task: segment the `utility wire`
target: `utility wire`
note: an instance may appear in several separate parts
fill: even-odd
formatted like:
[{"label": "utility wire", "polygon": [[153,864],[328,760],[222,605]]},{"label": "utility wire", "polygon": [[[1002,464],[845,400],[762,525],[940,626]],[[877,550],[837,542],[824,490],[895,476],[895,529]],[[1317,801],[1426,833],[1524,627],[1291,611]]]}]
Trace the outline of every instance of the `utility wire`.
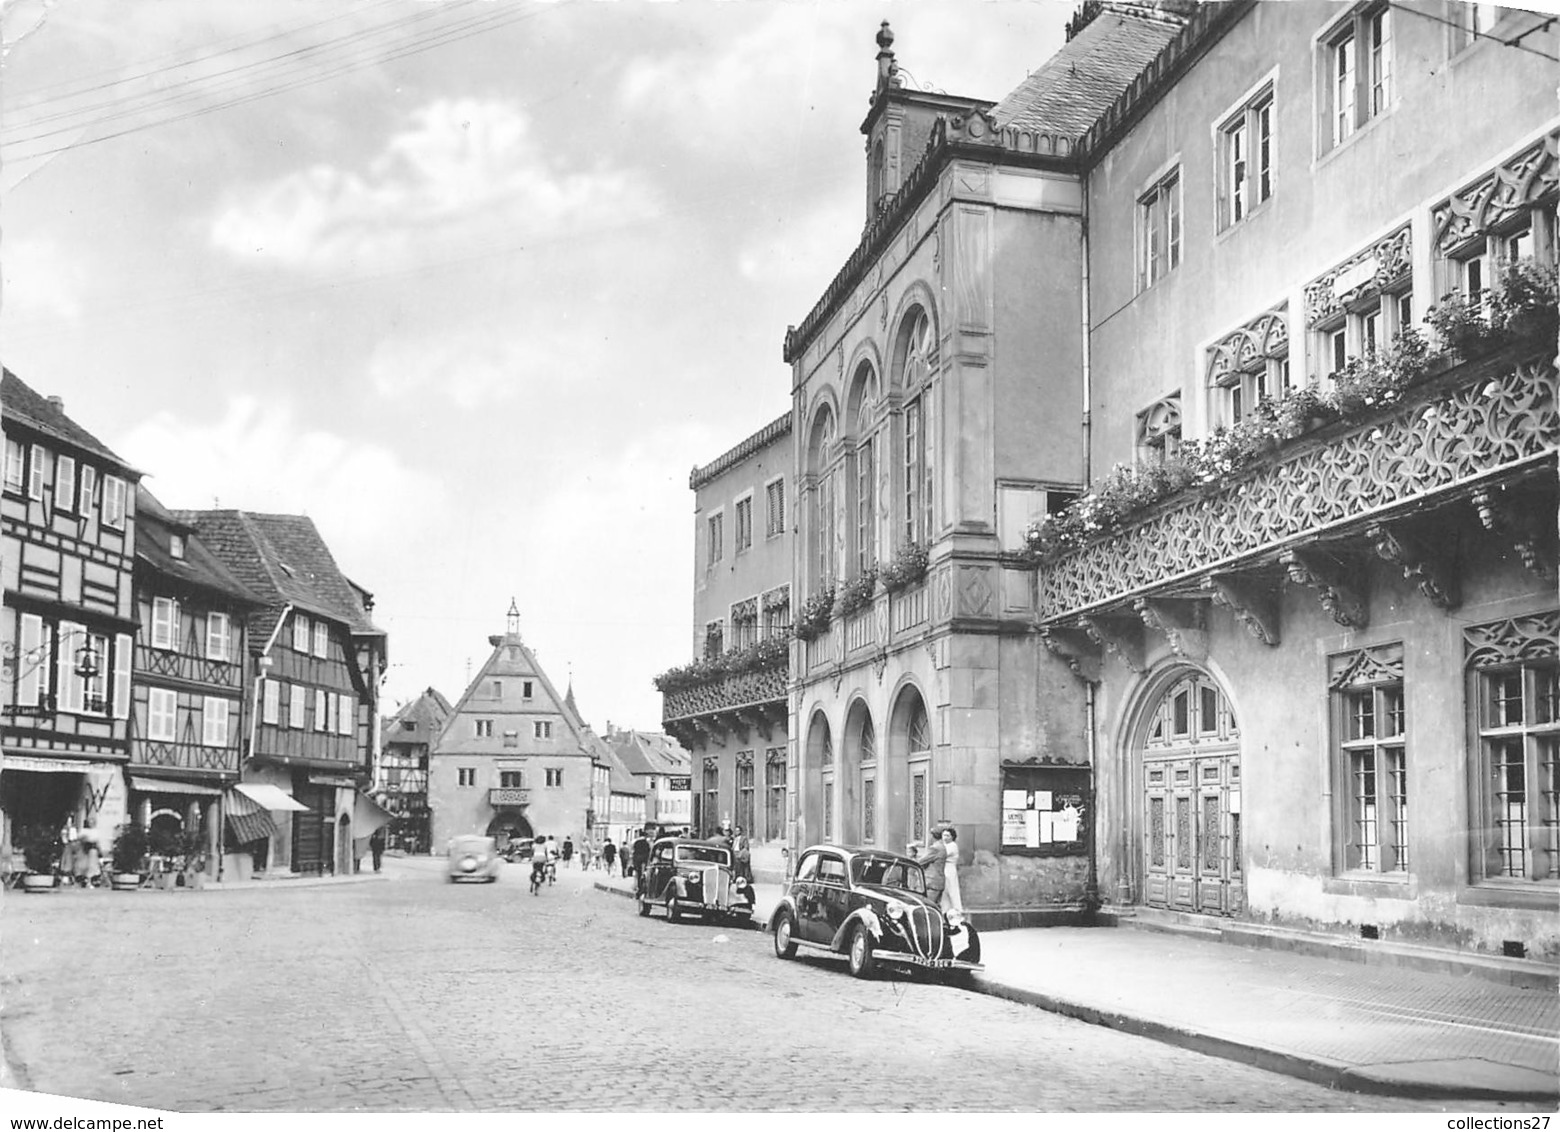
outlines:
[{"label": "utility wire", "polygon": [[[223,101],[96,136],[29,153],[11,156],[12,161],[35,159],[110,140],[159,126],[172,124],[320,83],[362,69],[366,66],[391,62],[463,40],[475,35],[534,18],[544,13],[546,9],[510,9],[496,14],[480,16],[435,32],[429,37],[379,49],[375,53],[340,63],[330,70],[311,74],[270,87],[237,95]],[[37,138],[19,140],[8,144],[16,147]]]},{"label": "utility wire", "polygon": [[1550,16],[1543,18],[1541,23],[1509,40],[1475,30],[1464,23],[1448,19],[1430,12],[1406,5],[1398,0],[1387,0],[1387,7],[1442,24],[1468,34],[1475,41],[1481,39],[1493,42],[1503,47],[1518,49],[1560,64],[1560,57],[1523,44],[1521,40],[1530,35],[1540,34],[1548,30],[1560,17]]}]

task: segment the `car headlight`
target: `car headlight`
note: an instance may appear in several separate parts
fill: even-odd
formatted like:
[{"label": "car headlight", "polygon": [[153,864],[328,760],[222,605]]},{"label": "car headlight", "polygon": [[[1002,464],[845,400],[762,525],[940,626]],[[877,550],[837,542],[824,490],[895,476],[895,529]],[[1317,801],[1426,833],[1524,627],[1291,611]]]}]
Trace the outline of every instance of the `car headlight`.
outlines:
[{"label": "car headlight", "polygon": [[889,899],[886,904],[886,912],[889,917],[894,920],[898,920],[903,918],[908,910],[902,902],[893,899]]}]

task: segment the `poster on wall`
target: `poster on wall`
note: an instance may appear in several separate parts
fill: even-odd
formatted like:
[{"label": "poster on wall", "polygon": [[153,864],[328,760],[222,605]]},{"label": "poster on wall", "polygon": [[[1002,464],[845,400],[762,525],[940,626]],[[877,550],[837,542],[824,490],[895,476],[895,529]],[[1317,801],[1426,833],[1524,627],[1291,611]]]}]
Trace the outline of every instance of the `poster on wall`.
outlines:
[{"label": "poster on wall", "polygon": [[1089,767],[1025,764],[1011,764],[1003,766],[1001,790],[1003,852],[1033,855],[1086,855],[1092,831],[1092,782]]}]

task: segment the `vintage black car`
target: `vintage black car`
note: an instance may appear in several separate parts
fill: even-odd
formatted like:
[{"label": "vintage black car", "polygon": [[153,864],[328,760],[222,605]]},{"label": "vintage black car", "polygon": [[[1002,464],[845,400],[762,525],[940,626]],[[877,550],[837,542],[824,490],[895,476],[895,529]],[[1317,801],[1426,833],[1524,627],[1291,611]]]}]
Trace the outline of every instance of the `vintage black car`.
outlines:
[{"label": "vintage black car", "polygon": [[803,850],[794,876],[769,921],[777,957],[790,960],[800,946],[847,954],[851,974],[869,978],[880,965],[930,970],[964,979],[981,968],[978,932],[957,913],[945,914],[927,894],[923,869],[912,859],[879,849],[820,845]]},{"label": "vintage black car", "polygon": [[665,837],[655,841],[648,864],[636,879],[636,896],[640,915],[648,916],[655,905],[664,907],[670,920],[676,921],[686,914],[708,920],[718,918],[751,923],[755,897],[750,878],[736,874],[731,851],[723,842],[677,837]]}]

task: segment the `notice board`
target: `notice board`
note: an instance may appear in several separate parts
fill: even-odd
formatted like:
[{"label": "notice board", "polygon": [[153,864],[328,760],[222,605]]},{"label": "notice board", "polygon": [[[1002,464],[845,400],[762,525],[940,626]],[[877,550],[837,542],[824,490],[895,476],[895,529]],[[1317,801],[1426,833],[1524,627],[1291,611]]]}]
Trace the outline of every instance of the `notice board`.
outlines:
[{"label": "notice board", "polygon": [[1093,798],[1091,769],[1087,766],[1013,764],[1002,767],[1001,798],[1002,852],[1006,854],[1048,856],[1086,855],[1093,836]]}]

